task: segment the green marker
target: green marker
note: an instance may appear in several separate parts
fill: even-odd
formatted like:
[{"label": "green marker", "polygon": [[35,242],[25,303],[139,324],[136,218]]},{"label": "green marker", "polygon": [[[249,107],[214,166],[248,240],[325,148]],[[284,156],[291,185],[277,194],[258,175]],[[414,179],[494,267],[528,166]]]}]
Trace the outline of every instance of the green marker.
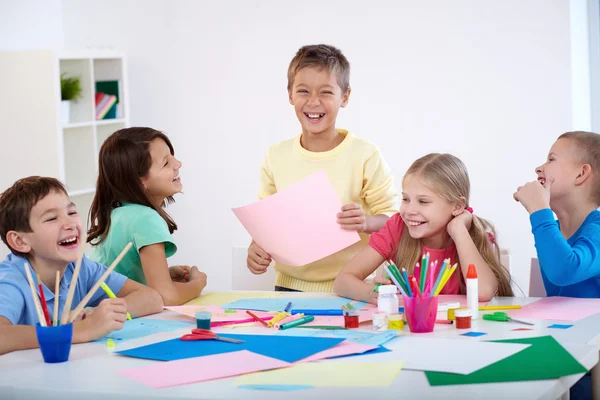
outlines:
[{"label": "green marker", "polygon": [[305,324],[314,320],[314,316],[310,315],[281,325],[280,326],[280,330],[283,330],[295,327],[301,325]]}]

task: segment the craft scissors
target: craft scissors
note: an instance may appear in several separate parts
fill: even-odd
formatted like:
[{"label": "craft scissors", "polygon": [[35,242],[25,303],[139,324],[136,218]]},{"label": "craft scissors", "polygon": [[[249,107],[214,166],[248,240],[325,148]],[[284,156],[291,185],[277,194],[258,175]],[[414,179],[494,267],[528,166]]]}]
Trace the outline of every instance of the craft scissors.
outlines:
[{"label": "craft scissors", "polygon": [[196,329],[192,329],[192,334],[186,334],[180,337],[180,340],[187,341],[211,340],[215,340],[239,344],[245,341],[236,339],[223,337],[219,336],[214,332],[204,329],[194,328]]},{"label": "craft scissors", "polygon": [[509,322],[515,322],[528,325],[534,325],[534,323],[529,322],[521,320],[511,318],[507,313],[503,312],[495,312],[492,314],[484,314],[483,317],[484,320],[494,321]]}]

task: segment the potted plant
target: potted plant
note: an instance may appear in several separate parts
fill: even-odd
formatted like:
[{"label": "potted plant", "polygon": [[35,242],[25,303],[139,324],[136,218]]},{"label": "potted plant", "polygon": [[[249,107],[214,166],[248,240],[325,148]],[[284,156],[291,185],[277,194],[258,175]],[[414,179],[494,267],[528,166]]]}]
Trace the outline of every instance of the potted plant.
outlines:
[{"label": "potted plant", "polygon": [[70,106],[71,102],[76,102],[81,96],[82,89],[80,83],[80,77],[66,77],[64,72],[61,76],[61,123],[69,123],[70,119]]}]

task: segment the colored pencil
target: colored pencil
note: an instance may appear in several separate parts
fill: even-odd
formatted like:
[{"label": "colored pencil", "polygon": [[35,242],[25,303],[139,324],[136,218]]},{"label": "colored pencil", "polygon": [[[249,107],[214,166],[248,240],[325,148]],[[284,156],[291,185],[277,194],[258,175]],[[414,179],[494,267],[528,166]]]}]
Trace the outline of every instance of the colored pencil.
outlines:
[{"label": "colored pencil", "polygon": [[66,299],[63,309],[60,321],[60,325],[64,325],[69,321],[71,312],[72,302],[78,278],[85,249],[85,245],[87,240],[87,236],[84,232],[79,238],[80,241],[79,245],[80,247],[80,251],[77,259],[75,268],[69,284],[69,288]]},{"label": "colored pencil", "polygon": [[36,274],[38,285],[40,295],[41,305],[47,326],[52,326],[52,325],[47,305],[45,295],[39,274]]},{"label": "colored pencil", "polygon": [[33,298],[34,306],[39,322],[41,326],[47,326],[37,294],[35,288],[34,282],[30,271],[29,270],[30,267],[28,263],[25,263],[24,266],[29,284],[31,292]]},{"label": "colored pencil", "polygon": [[403,266],[402,271],[402,275],[407,286],[407,290],[409,298],[410,297],[414,296],[413,295],[406,270]]},{"label": "colored pencil", "polygon": [[58,319],[59,301],[60,279],[60,272],[56,270],[55,294],[54,302],[53,319],[53,326],[58,326]]},{"label": "colored pencil", "polygon": [[259,322],[266,327],[269,327],[268,323],[264,321],[257,316],[253,313],[252,312],[247,310],[246,313],[256,320],[258,322]]}]

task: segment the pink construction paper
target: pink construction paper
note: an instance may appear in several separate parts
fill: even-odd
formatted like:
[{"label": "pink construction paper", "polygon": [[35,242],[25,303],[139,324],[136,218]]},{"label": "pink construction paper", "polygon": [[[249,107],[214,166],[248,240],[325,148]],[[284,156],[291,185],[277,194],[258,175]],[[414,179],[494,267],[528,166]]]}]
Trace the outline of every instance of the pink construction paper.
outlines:
[{"label": "pink construction paper", "polygon": [[256,243],[268,253],[278,263],[290,266],[301,266],[314,262],[339,251],[359,241],[358,232],[342,230],[335,217],[341,210],[342,204],[324,170],[319,170],[271,196],[250,205],[233,209],[234,213]]},{"label": "pink construction paper", "polygon": [[[226,313],[224,309],[218,306],[206,306],[184,305],[182,306],[168,306],[164,308],[195,319],[195,313],[199,311],[206,311],[211,313],[211,326],[216,326],[227,325],[227,323],[238,323],[251,322],[256,321],[243,310],[232,310]],[[271,313],[256,311],[252,311],[256,316],[266,321],[272,319],[274,315]]]},{"label": "pink construction paper", "polygon": [[[461,307],[466,307],[467,305],[467,299],[466,295],[438,295],[438,305],[445,303],[458,302],[459,302]],[[479,302],[479,306],[484,306],[488,304],[488,302]]]},{"label": "pink construction paper", "polygon": [[378,347],[378,346],[360,344],[350,341],[346,340],[331,348],[315,354],[299,361],[297,363],[315,361],[333,357],[355,354],[361,354],[367,351],[372,350]]},{"label": "pink construction paper", "polygon": [[558,297],[552,297],[544,298],[533,303],[525,305],[520,309],[510,310],[505,310],[512,318],[547,320],[570,321],[576,321],[600,312],[600,299],[596,298],[578,298]]},{"label": "pink construction paper", "polygon": [[[344,316],[315,316],[313,321],[305,324],[302,326],[344,326]],[[367,310],[361,309],[359,315],[359,323],[367,322],[372,320],[372,313],[378,311],[371,309]]]},{"label": "pink construction paper", "polygon": [[235,376],[260,371],[288,367],[292,364],[245,350],[240,351],[186,359],[166,362],[158,362],[142,367],[121,370],[116,372],[124,376],[155,388],[162,388],[211,380]]}]

